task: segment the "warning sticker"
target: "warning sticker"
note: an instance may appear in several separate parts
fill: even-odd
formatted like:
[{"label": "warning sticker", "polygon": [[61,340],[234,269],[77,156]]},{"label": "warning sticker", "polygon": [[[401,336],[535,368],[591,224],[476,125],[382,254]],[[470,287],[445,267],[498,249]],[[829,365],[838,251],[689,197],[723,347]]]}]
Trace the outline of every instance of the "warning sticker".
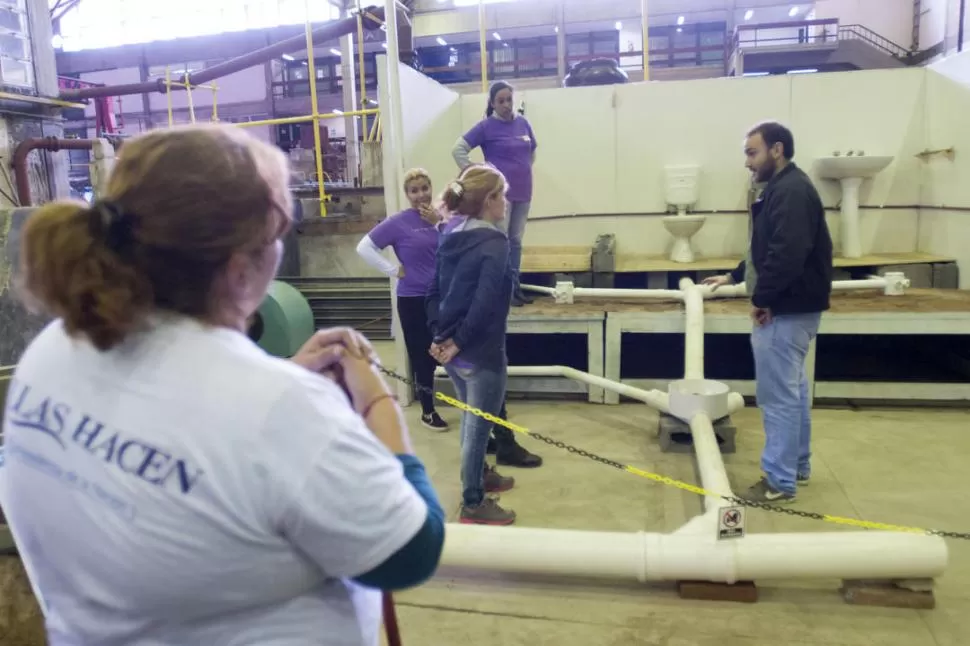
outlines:
[{"label": "warning sticker", "polygon": [[744,507],[736,506],[724,507],[719,510],[719,517],[718,540],[722,540],[736,538],[742,538],[744,535],[744,515],[745,511]]}]

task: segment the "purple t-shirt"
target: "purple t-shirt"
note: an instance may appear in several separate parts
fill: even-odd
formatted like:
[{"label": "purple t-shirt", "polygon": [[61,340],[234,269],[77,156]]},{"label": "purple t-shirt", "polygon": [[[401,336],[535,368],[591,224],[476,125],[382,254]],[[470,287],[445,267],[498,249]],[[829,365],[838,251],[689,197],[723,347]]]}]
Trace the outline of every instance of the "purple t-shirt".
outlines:
[{"label": "purple t-shirt", "polygon": [[479,122],[464,135],[465,140],[471,148],[480,147],[487,162],[493,165],[507,178],[508,186],[507,198],[513,202],[528,202],[532,200],[533,187],[532,164],[532,154],[538,146],[529,122],[523,117],[517,115],[513,120],[507,121],[495,116],[489,117]]},{"label": "purple t-shirt", "polygon": [[398,283],[397,295],[403,297],[426,296],[435,275],[435,260],[439,237],[438,229],[422,218],[419,212],[412,208],[385,219],[372,229],[369,236],[375,245],[381,249],[390,246],[403,267],[405,275]]}]

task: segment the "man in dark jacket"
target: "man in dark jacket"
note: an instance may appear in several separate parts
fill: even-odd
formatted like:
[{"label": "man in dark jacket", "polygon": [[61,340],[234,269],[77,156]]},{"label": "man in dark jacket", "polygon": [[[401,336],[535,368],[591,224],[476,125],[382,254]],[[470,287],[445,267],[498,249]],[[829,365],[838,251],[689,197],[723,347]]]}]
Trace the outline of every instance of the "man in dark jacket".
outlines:
[{"label": "man in dark jacket", "polygon": [[763,478],[742,496],[754,502],[784,503],[795,500],[796,484],[806,484],[810,478],[811,400],[805,368],[806,355],[818,332],[822,312],[829,309],[833,267],[833,248],[821,200],[809,177],[795,165],[793,134],[781,124],[771,122],[758,125],[748,133],[745,145],[746,165],[757,183],[765,184],[762,194],[751,206],[751,240],[748,255],[732,273],[704,280],[715,289],[721,285],[744,282],[752,304],[753,329],[751,343],[755,362],[757,403],[762,410],[766,441],[762,457]]}]

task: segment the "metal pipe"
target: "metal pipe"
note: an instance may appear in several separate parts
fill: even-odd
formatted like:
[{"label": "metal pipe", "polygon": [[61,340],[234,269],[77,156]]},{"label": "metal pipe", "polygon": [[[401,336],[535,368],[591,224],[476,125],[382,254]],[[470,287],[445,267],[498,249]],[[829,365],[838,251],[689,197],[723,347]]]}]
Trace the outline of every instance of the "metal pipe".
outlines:
[{"label": "metal pipe", "polygon": [[479,0],[478,17],[479,26],[480,46],[481,79],[482,93],[488,93],[488,65],[486,35],[486,16],[484,0]]},{"label": "metal pipe", "polygon": [[611,289],[589,288],[574,288],[573,293],[576,296],[595,296],[609,298],[636,298],[670,300],[680,300],[683,294],[678,290],[652,289]]},{"label": "metal pipe", "polygon": [[326,217],[326,199],[323,162],[322,142],[321,142],[317,91],[313,32],[311,25],[310,0],[304,0],[306,16],[305,23],[305,43],[308,56],[308,67],[313,131],[316,168],[318,187],[319,213],[321,217]]},{"label": "metal pipe", "polygon": [[390,164],[392,171],[392,177],[384,177],[384,185],[400,186],[404,171],[405,155],[405,137],[404,132],[400,77],[400,58],[398,24],[398,15],[395,0],[385,0],[385,7],[384,16],[386,27],[388,49],[387,54],[387,65],[388,95],[391,106],[384,106],[390,111],[385,113],[389,118],[392,135],[392,157]]},{"label": "metal pipe", "polygon": [[[271,125],[278,125],[300,123],[314,121],[314,115],[306,115],[294,117],[285,117],[245,122],[240,122],[232,125],[239,127],[251,127]],[[316,121],[337,118],[369,114],[379,114],[379,109],[369,109],[339,113],[326,113],[317,115]]]},{"label": "metal pipe", "polygon": [[650,81],[649,62],[649,0],[641,0],[641,9],[643,57],[643,67],[644,81]]},{"label": "metal pipe", "polygon": [[[181,82],[196,86],[278,58],[284,54],[302,50],[306,45],[305,35],[301,34],[221,63],[181,78]],[[64,90],[60,95],[60,99],[69,101],[100,97],[119,96],[165,91],[165,80],[160,78],[154,81],[107,86],[90,87]],[[337,38],[352,33],[356,27],[356,17],[352,16],[328,23],[312,32],[314,40],[321,42]],[[367,12],[382,20],[385,11],[378,7],[370,7],[365,10],[365,24],[369,29],[371,24],[378,25],[372,18],[366,16]]]},{"label": "metal pipe", "polygon": [[966,15],[966,0],[960,0],[959,10],[957,44],[957,52],[962,52],[963,48],[965,31]]},{"label": "metal pipe", "polygon": [[[364,49],[363,20],[361,15],[358,11],[357,21],[358,49],[358,56],[360,99],[360,105],[362,109],[367,105],[366,88],[366,75]],[[365,114],[361,119],[361,132],[366,133],[368,129],[368,121]]]},{"label": "metal pipe", "polygon": [[39,149],[55,152],[61,150],[91,150],[96,140],[80,139],[59,139],[53,136],[40,138],[29,138],[22,141],[15,149],[12,162],[18,199],[22,207],[31,206],[32,202],[27,161],[27,156],[32,150]]}]

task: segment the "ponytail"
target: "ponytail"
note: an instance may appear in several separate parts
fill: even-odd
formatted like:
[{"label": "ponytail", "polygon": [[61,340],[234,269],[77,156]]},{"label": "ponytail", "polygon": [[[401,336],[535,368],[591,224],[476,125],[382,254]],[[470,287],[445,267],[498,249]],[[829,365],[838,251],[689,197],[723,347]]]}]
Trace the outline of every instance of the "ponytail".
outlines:
[{"label": "ponytail", "polygon": [[122,256],[126,244],[130,244],[130,220],[110,205],[100,204],[90,207],[83,203],[60,201],[43,206],[26,221],[21,242],[21,264],[23,285],[28,302],[46,313],[63,319],[66,332],[71,336],[83,335],[99,350],[107,350],[120,343],[141,324],[153,304],[152,283]]},{"label": "ponytail", "polygon": [[485,205],[486,200],[490,197],[506,190],[506,181],[504,176],[492,166],[481,164],[473,164],[465,168],[458,178],[448,184],[441,196],[441,200],[449,211],[473,218],[480,218]]}]

